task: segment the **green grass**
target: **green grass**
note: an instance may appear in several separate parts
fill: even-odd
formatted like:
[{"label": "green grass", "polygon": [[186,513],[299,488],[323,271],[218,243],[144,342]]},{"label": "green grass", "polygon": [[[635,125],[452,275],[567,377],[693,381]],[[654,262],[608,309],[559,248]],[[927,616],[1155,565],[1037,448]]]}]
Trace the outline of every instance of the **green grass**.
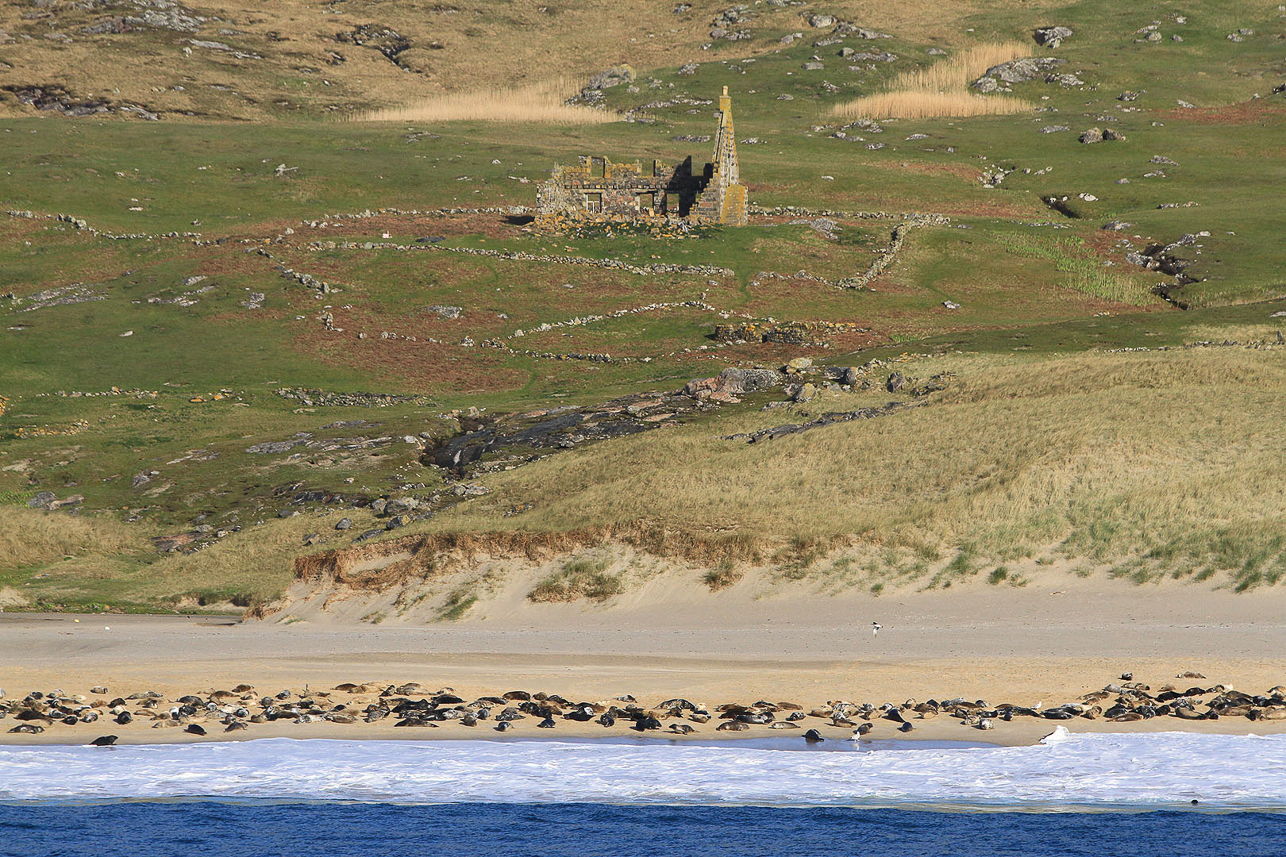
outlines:
[{"label": "green grass", "polygon": [[996,240],[999,245],[1009,251],[1025,257],[1050,262],[1052,270],[1069,275],[1068,286],[1096,298],[1116,303],[1141,305],[1155,303],[1155,298],[1139,287],[1138,283],[1104,268],[1104,261],[1086,250],[1083,239],[1077,238],[1056,238],[1044,239],[1035,236],[999,235]]},{"label": "green grass", "polygon": [[607,572],[608,564],[605,559],[582,558],[569,561],[560,570],[540,581],[527,596],[529,600],[535,602],[573,602],[583,598],[601,602],[621,593],[623,589],[622,577]]},{"label": "green grass", "polygon": [[478,594],[469,589],[459,589],[451,592],[446,598],[438,615],[439,619],[445,621],[457,621],[465,616],[468,612],[479,600]]}]

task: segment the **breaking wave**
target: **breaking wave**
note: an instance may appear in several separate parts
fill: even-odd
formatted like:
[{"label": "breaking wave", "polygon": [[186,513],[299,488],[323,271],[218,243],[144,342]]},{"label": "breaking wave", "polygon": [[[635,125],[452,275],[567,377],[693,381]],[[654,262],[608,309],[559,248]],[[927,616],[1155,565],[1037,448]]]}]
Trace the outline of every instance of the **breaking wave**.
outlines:
[{"label": "breaking wave", "polygon": [[1157,809],[1189,806],[1194,799],[1207,809],[1286,809],[1286,736],[1201,735],[1186,733],[1073,735],[1060,728],[1039,745],[1021,747],[896,745],[892,748],[827,752],[790,751],[728,742],[712,745],[659,742],[545,741],[362,741],[267,739],[242,742],[94,747],[0,747],[0,802],[98,802],[182,799],[381,802],[418,804],[489,803],[590,803],[623,805],[905,807],[1008,809]]}]

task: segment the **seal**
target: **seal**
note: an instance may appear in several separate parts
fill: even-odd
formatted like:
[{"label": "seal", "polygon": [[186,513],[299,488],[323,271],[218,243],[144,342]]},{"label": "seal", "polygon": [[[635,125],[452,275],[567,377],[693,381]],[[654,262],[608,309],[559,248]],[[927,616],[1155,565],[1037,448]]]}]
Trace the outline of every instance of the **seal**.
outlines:
[{"label": "seal", "polygon": [[114,735],[104,735],[96,738],[90,742],[89,746],[105,747],[114,745],[118,739],[118,736]]},{"label": "seal", "polygon": [[505,732],[510,730],[513,728],[513,724],[508,721],[501,721],[494,727],[496,731],[501,732]]},{"label": "seal", "polygon": [[638,731],[656,730],[661,728],[662,724],[656,717],[650,716],[645,716],[636,720],[635,724],[632,728]]},{"label": "seal", "polygon": [[200,736],[205,736],[207,733],[205,729],[198,724],[188,724],[184,731],[189,734]]},{"label": "seal", "polygon": [[726,720],[718,723],[716,727],[716,731],[744,731],[750,728],[748,724],[737,720]]},{"label": "seal", "polygon": [[694,733],[696,730],[691,726],[685,723],[672,723],[670,726],[670,731],[677,734],[686,735]]}]

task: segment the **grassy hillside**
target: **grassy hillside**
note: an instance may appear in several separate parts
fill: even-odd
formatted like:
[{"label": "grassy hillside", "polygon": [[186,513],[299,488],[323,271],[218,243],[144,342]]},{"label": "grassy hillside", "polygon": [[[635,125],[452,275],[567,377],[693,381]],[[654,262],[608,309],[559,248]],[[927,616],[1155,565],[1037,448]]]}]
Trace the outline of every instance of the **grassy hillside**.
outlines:
[{"label": "grassy hillside", "polygon": [[[549,4],[540,0],[462,0],[458,2],[351,0],[342,3],[283,0],[267,4],[235,0],[217,5],[173,0],[110,0],[89,4],[58,0],[0,3],[5,61],[0,67],[0,89],[35,86],[70,96],[72,101],[100,103],[114,114],[139,117],[136,107],[175,121],[219,119],[261,120],[335,113],[404,104],[436,93],[550,82],[569,75],[587,77],[608,66],[627,62],[643,70],[730,57],[756,56],[773,50],[782,34],[809,28],[800,16],[820,11],[903,36],[946,46],[968,43],[970,22],[1005,12],[1007,29],[1020,31],[1042,24],[1041,12],[1055,5],[1047,0],[1028,3],[1017,13],[998,0],[959,0],[946,4],[916,0],[892,6],[867,0],[829,3],[824,7],[790,3],[729,4],[711,1],[642,0],[627,7],[585,0]],[[732,6],[742,10],[737,23],[718,27],[745,37],[711,39],[711,31]],[[0,106],[12,114],[24,112],[15,96],[6,96]]]},{"label": "grassy hillside", "polygon": [[[1275,4],[1198,2],[1174,14],[1086,0],[1058,3],[753,5],[731,17],[721,4],[529,4],[281,3],[262,8],[144,5],[8,4],[0,8],[3,166],[0,195],[0,493],[0,592],[33,604],[155,607],[269,600],[290,581],[292,559],[389,525],[380,500],[404,498],[406,532],[676,532],[689,541],[736,534],[736,558],[849,585],[939,585],[1027,557],[1143,580],[1173,573],[1248,588],[1281,576],[1280,491],[1272,449],[1286,303],[1281,144],[1286,126],[1285,14]],[[744,229],[538,231],[520,214],[553,164],[591,151],[622,160],[707,156],[711,101],[724,85],[733,93],[742,168],[757,213]],[[1015,39],[1060,66],[969,100],[1008,98],[1028,106],[1004,115],[836,118],[836,108],[867,96],[905,92],[915,73]],[[604,123],[356,121],[359,110],[421,103],[432,96],[577,78],[628,61],[635,80],[600,90]],[[780,367],[806,356],[816,365],[786,382],[814,384],[818,397],[791,405],[792,386],[714,402],[671,393],[729,366]],[[916,406],[756,444],[721,438],[892,402]],[[718,340],[716,325],[809,323],[805,343]],[[478,430],[504,437],[466,468],[441,468],[439,450]],[[585,423],[550,440],[520,432],[571,412]],[[1056,23],[1075,30],[1058,48],[1038,47],[1030,31]],[[846,288],[887,254],[897,227],[901,249],[864,288]],[[1079,143],[1095,127],[1125,139]],[[916,382],[888,392],[893,371]],[[28,104],[32,85],[57,95]]]}]

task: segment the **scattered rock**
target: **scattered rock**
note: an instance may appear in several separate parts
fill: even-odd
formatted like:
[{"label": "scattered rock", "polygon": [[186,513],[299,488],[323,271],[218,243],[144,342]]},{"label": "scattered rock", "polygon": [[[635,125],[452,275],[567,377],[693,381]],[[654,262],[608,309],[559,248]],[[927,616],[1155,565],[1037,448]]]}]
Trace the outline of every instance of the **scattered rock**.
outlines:
[{"label": "scattered rock", "polygon": [[789,394],[790,400],[795,403],[805,403],[816,397],[817,393],[817,389],[815,385],[809,381],[793,388]]},{"label": "scattered rock", "polygon": [[1055,49],[1059,47],[1064,40],[1071,38],[1074,34],[1073,30],[1064,26],[1047,27],[1037,28],[1033,35],[1035,42],[1039,45]]},{"label": "scattered rock", "polygon": [[1064,73],[1060,74],[1052,73],[1045,76],[1045,83],[1056,83],[1066,88],[1070,88],[1084,85],[1084,81],[1072,74]]},{"label": "scattered rock", "polygon": [[28,501],[27,506],[33,509],[48,508],[56,499],[56,494],[51,491],[41,491]]},{"label": "scattered rock", "polygon": [[1115,141],[1125,141],[1127,138],[1122,132],[1110,129],[1091,128],[1081,134],[1078,138],[1079,142],[1086,144],[1094,144],[1102,142]]},{"label": "scattered rock", "polygon": [[636,79],[636,73],[628,63],[608,69],[593,76],[587,85],[585,89],[596,90],[601,90],[631,83]]},{"label": "scattered rock", "polygon": [[786,374],[798,374],[812,368],[813,362],[811,358],[805,357],[800,357],[789,360],[785,367]]}]

